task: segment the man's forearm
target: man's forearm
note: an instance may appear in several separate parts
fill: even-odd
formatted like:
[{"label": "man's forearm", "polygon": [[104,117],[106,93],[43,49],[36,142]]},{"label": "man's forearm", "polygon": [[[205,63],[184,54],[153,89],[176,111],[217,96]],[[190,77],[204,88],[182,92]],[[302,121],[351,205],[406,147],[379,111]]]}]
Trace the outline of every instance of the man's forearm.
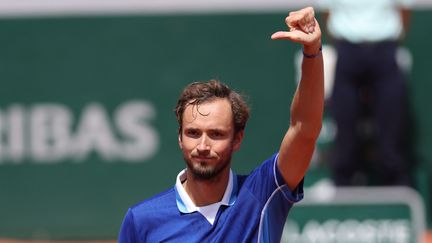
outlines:
[{"label": "man's forearm", "polygon": [[323,60],[320,48],[322,43],[316,43],[313,45],[304,47],[304,51],[305,57],[303,57],[302,68],[302,74],[300,82],[295,93],[291,107],[291,126],[299,126],[302,134],[307,137],[312,138],[316,138],[319,134],[321,127],[324,102],[324,81]]}]

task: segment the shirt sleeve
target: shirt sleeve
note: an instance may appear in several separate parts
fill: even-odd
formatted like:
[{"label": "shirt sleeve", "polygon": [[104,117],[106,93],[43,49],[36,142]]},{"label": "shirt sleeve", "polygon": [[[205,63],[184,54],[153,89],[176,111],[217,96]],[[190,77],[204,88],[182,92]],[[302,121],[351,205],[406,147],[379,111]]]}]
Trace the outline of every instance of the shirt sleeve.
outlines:
[{"label": "shirt sleeve", "polygon": [[257,168],[255,175],[260,175],[254,177],[253,180],[257,182],[254,189],[256,194],[261,196],[262,204],[261,216],[258,233],[259,242],[280,242],[281,237],[288,213],[293,205],[295,203],[299,201],[303,198],[303,179],[296,188],[297,189],[292,190],[287,186],[277,166],[277,160],[278,154],[274,154],[271,158],[265,161],[261,166]]},{"label": "shirt sleeve", "polygon": [[291,190],[286,184],[277,166],[277,161],[278,153],[276,153],[265,161],[248,176],[248,183],[245,183],[249,189],[255,196],[259,200],[263,203],[266,203],[275,193],[282,194],[284,199],[292,204],[300,201],[303,197],[303,179],[299,184],[295,190]]},{"label": "shirt sleeve", "polygon": [[280,188],[283,193],[285,197],[289,202],[294,203],[298,202],[303,199],[304,194],[303,190],[304,178],[302,179],[294,190],[291,190],[286,184],[280,171],[278,166],[277,165],[277,160],[278,154],[276,154],[276,155],[273,162],[274,170],[274,176],[276,179],[277,184],[278,188]]},{"label": "shirt sleeve", "polygon": [[133,215],[131,210],[130,208],[126,214],[121,227],[119,235],[118,240],[119,243],[137,243],[140,241],[138,241],[136,232],[135,227]]}]

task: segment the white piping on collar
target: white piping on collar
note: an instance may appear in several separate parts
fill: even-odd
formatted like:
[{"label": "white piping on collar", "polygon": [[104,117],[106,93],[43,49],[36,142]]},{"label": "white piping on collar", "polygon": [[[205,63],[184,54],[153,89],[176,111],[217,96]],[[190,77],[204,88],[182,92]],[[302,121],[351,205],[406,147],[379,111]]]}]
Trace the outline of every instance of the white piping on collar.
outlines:
[{"label": "white piping on collar", "polygon": [[192,213],[197,211],[201,213],[212,225],[220,206],[223,205],[228,206],[232,205],[232,201],[230,205],[230,200],[232,196],[234,185],[234,173],[230,169],[228,184],[223,196],[222,200],[213,204],[207,205],[202,207],[198,207],[195,205],[183,186],[182,183],[186,178],[186,168],[178,174],[175,187],[177,194],[176,200],[179,211],[183,213]]}]

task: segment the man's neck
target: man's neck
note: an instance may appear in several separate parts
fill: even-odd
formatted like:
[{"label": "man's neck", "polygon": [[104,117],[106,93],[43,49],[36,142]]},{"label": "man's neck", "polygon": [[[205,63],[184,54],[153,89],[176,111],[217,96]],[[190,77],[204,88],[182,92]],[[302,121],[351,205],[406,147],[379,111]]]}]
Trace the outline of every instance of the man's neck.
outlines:
[{"label": "man's neck", "polygon": [[206,206],[221,201],[223,197],[227,187],[229,180],[230,168],[223,171],[215,178],[211,180],[207,180],[197,179],[187,172],[187,178],[182,185],[194,204],[198,207]]}]

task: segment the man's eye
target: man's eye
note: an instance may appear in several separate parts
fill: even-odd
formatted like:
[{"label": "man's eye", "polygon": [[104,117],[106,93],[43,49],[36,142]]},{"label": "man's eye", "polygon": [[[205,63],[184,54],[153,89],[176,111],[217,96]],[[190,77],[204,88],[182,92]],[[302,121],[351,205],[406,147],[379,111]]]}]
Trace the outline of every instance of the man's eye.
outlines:
[{"label": "man's eye", "polygon": [[194,130],[189,130],[185,133],[189,136],[198,136],[199,135],[198,131]]},{"label": "man's eye", "polygon": [[216,131],[211,134],[212,136],[212,137],[216,138],[220,138],[224,136],[225,135],[221,132]]}]

